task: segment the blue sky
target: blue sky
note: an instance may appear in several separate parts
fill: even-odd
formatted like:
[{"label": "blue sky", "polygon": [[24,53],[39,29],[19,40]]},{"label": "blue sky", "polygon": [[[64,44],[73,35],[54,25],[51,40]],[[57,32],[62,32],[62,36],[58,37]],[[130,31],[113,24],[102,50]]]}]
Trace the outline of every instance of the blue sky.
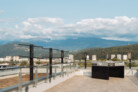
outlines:
[{"label": "blue sky", "polygon": [[[137,28],[135,24],[138,23],[138,19],[137,21],[138,15],[137,11],[138,9],[138,0],[0,0],[0,33],[5,35],[2,35],[4,36],[0,38],[0,40],[7,40],[9,36],[10,37],[14,38],[11,40],[22,39],[27,39],[40,38],[42,37],[44,39],[48,38],[53,39],[64,39],[67,37],[79,37],[85,34],[89,36],[89,34],[100,38],[118,40],[133,40],[137,41],[138,39],[135,34],[137,34]],[[19,36],[11,35],[11,33],[19,34]],[[112,32],[114,35],[110,36],[108,35]],[[126,25],[125,22],[129,22]],[[115,26],[112,29],[111,26]],[[130,34],[130,33],[134,32],[134,34]],[[52,33],[56,33],[53,36]],[[115,25],[116,21],[118,21],[117,24],[116,23]],[[93,26],[91,26],[95,24],[97,25]],[[56,21],[56,23],[54,22],[52,21]],[[37,32],[40,31],[40,33]],[[48,35],[45,34],[48,33]],[[104,34],[107,33],[107,35]],[[103,23],[102,25],[100,24]],[[113,25],[108,25],[111,24]],[[88,29],[86,28],[89,27]],[[52,37],[54,36],[55,38]]]},{"label": "blue sky", "polygon": [[102,17],[105,18],[112,18],[116,16],[123,16],[134,17],[138,17],[137,8],[138,10],[138,0],[0,0],[0,9],[5,11],[4,14],[1,15],[1,18],[22,18],[20,19],[31,17],[46,17],[44,16],[51,17],[58,17],[63,18],[68,21],[72,22],[73,20],[77,21],[81,19],[92,18]]}]

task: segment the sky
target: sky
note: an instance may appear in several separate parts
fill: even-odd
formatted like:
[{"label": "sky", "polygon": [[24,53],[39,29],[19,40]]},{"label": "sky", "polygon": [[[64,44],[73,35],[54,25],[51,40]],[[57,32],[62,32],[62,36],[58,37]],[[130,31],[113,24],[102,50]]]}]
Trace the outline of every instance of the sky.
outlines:
[{"label": "sky", "polygon": [[8,40],[9,41],[19,40],[26,39],[42,39],[61,40],[70,38],[85,37],[95,37],[105,39],[115,40],[128,41],[138,41],[138,36],[137,38],[138,30],[138,12],[137,14],[138,6],[138,0],[0,0],[0,41]]}]

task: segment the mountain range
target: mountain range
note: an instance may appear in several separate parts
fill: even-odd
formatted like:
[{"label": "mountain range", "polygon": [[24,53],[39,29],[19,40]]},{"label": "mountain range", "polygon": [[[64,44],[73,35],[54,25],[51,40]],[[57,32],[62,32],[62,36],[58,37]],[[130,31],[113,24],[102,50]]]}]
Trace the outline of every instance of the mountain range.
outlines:
[{"label": "mountain range", "polygon": [[[34,40],[27,40],[17,41],[13,41],[9,43],[10,42],[0,42],[1,46],[0,44],[0,57],[11,56],[22,55],[20,56],[24,55],[22,56],[26,55],[25,56],[27,55],[28,57],[29,53],[29,48],[27,47],[17,45],[19,44],[34,44],[39,46],[43,46],[49,48],[49,47],[52,48],[61,49],[61,50],[78,51],[83,49],[92,48],[105,48],[110,47],[121,46],[128,45],[128,43],[131,44],[135,44],[138,42],[130,42],[122,41],[108,40],[96,38],[77,38],[79,39],[74,39],[58,40],[50,40],[46,41],[38,39]],[[39,49],[35,49],[34,54],[35,52],[35,56],[41,56],[46,55],[47,52],[48,54],[48,51],[44,51],[44,50],[37,48]]]},{"label": "mountain range", "polygon": [[[90,48],[94,47],[103,48],[107,47],[120,46],[131,44],[135,44],[138,42],[126,41],[122,41],[112,40],[108,40],[97,38],[90,37],[84,38],[85,37],[81,37],[79,38],[73,39],[69,38],[71,39],[59,40],[52,40],[36,39],[25,40],[17,41],[11,41],[10,43],[16,43],[25,42],[30,43],[41,46],[53,48],[68,50],[72,51],[76,50],[80,50],[86,48]],[[6,41],[7,42],[2,41],[1,40],[0,45],[5,44],[10,42]]]},{"label": "mountain range", "polygon": [[[58,40],[46,40],[38,39],[40,40],[36,39],[30,40],[14,41],[9,42],[7,41],[1,41],[0,44],[0,57],[10,56],[23,55],[23,56],[26,55],[28,56],[29,54],[29,48],[27,47],[17,45],[19,44],[34,44],[36,45],[45,47],[50,48],[54,48],[62,50],[77,51],[79,51],[83,49],[92,48],[105,48],[110,47],[121,46],[128,45],[128,43],[131,44],[135,44],[138,42],[130,42],[122,41],[108,40],[96,38],[80,38],[76,39],[72,39]],[[40,56],[47,55],[45,54],[49,52],[47,51],[45,51],[41,49],[35,49],[35,56]]]}]

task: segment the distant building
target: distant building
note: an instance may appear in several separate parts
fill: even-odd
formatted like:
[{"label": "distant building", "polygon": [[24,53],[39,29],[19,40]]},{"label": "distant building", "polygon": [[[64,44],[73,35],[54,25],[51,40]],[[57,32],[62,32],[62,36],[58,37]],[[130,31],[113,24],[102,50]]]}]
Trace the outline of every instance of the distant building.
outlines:
[{"label": "distant building", "polygon": [[38,59],[42,62],[45,62],[49,59]]},{"label": "distant building", "polygon": [[[68,62],[69,58],[70,57],[64,57],[64,62]],[[57,59],[58,61],[57,62],[61,59]]]},{"label": "distant building", "polygon": [[111,59],[113,59],[117,56],[115,54],[111,54]]},{"label": "distant building", "polygon": [[0,58],[0,62],[2,62],[6,60],[4,58]]},{"label": "distant building", "polygon": [[35,58],[33,59],[35,63],[36,62],[40,60],[36,58]]},{"label": "distant building", "polygon": [[97,59],[96,55],[92,55],[92,60],[94,61],[98,60]]},{"label": "distant building", "polygon": [[86,59],[89,60],[89,55],[88,56],[87,54]]},{"label": "distant building", "polygon": [[20,57],[19,62],[25,61],[29,61],[29,59],[27,58],[21,58]]},{"label": "distant building", "polygon": [[19,61],[19,56],[13,56],[13,61]]},{"label": "distant building", "polygon": [[117,54],[117,59],[122,60],[122,55],[121,54]]},{"label": "distant building", "polygon": [[11,61],[12,60],[12,56],[6,56],[5,61]]},{"label": "distant building", "polygon": [[128,53],[128,59],[131,59],[131,53]]},{"label": "distant building", "polygon": [[128,58],[128,56],[127,55],[123,55],[123,60],[127,60]]},{"label": "distant building", "polygon": [[74,55],[70,54],[69,57],[69,62],[73,62],[74,60]]}]

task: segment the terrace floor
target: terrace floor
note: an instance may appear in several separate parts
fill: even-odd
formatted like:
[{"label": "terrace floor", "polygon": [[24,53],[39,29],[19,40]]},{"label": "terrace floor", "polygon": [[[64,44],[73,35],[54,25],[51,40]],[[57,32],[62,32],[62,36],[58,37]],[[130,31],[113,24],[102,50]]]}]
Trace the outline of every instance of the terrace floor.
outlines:
[{"label": "terrace floor", "polygon": [[109,77],[111,78],[108,80],[97,79],[91,78],[87,76],[75,76],[71,78],[51,88],[44,92],[138,92],[138,78],[136,77],[125,77],[124,79],[118,78]]}]

